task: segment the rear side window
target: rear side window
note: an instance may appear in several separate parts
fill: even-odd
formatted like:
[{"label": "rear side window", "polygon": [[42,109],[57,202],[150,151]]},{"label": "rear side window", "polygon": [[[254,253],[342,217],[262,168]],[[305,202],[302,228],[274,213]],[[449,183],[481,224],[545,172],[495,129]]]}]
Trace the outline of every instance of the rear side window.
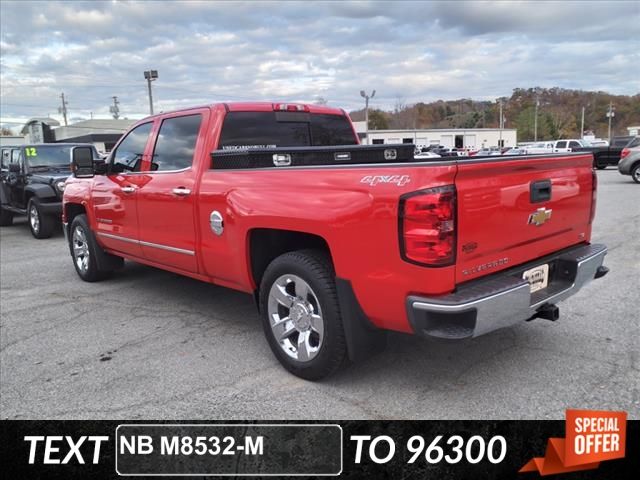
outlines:
[{"label": "rear side window", "polygon": [[345,116],[320,114],[313,114],[298,112],[229,112],[225,118],[218,148],[222,150],[240,150],[300,146],[316,146],[349,145],[357,144],[350,123]]},{"label": "rear side window", "polygon": [[567,141],[560,141],[556,143],[556,148],[566,148]]},{"label": "rear side window", "polygon": [[628,143],[627,147],[630,148],[636,147],[640,146],[640,137],[637,137]]},{"label": "rear side window", "polygon": [[614,138],[613,141],[612,146],[617,147],[623,147],[627,145],[629,143],[630,139],[629,137],[617,137],[619,138]]},{"label": "rear side window", "polygon": [[202,118],[200,114],[177,117],[165,119],[162,123],[158,135],[151,164],[151,171],[173,171],[185,169],[191,167],[193,161],[194,153]]},{"label": "rear side window", "polygon": [[8,168],[8,166],[10,162],[11,153],[10,149],[2,149],[1,154],[1,160],[0,158],[2,168]]}]

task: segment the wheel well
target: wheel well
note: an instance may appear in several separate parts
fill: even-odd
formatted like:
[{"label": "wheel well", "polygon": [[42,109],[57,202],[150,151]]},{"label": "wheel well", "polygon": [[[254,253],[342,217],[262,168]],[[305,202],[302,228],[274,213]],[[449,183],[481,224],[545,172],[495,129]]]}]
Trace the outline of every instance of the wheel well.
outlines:
[{"label": "wheel well", "polygon": [[75,217],[78,215],[86,213],[85,206],[78,204],[67,204],[65,207],[65,214],[66,222],[70,225]]},{"label": "wheel well", "polygon": [[250,231],[249,238],[249,250],[252,276],[257,287],[259,286],[264,272],[269,264],[277,257],[287,252],[305,249],[315,249],[325,251],[331,258],[331,253],[328,245],[324,238],[316,235],[302,232],[272,229],[255,229]]}]

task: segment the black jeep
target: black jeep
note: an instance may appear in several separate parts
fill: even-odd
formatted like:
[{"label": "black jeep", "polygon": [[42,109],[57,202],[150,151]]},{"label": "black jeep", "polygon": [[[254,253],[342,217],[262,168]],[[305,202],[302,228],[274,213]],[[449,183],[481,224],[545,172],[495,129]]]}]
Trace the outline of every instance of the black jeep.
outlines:
[{"label": "black jeep", "polygon": [[0,226],[8,226],[12,224],[14,215],[27,215],[31,232],[35,238],[41,239],[51,237],[55,227],[60,224],[62,206],[62,195],[66,179],[70,176],[70,156],[72,148],[78,146],[91,146],[94,151],[94,159],[100,159],[98,153],[93,145],[74,143],[61,143],[57,144],[38,144],[9,147],[2,147],[0,151]]}]

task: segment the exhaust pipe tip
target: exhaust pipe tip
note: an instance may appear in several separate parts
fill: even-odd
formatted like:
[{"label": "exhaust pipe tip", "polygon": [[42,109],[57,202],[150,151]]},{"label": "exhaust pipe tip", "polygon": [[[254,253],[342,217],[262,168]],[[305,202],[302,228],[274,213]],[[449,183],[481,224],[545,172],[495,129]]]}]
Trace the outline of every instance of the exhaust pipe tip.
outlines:
[{"label": "exhaust pipe tip", "polygon": [[550,304],[545,304],[538,309],[536,314],[533,318],[540,318],[552,321],[558,320],[560,315],[559,313],[559,309],[556,305]]}]

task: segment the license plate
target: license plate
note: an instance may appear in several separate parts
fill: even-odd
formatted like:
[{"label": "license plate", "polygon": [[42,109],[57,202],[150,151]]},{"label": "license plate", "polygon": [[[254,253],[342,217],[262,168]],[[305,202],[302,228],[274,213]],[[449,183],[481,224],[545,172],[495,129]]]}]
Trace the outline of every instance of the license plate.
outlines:
[{"label": "license plate", "polygon": [[523,273],[523,278],[529,282],[530,286],[530,292],[533,293],[542,289],[546,288],[548,284],[548,280],[549,268],[548,263],[540,266],[528,270]]}]

